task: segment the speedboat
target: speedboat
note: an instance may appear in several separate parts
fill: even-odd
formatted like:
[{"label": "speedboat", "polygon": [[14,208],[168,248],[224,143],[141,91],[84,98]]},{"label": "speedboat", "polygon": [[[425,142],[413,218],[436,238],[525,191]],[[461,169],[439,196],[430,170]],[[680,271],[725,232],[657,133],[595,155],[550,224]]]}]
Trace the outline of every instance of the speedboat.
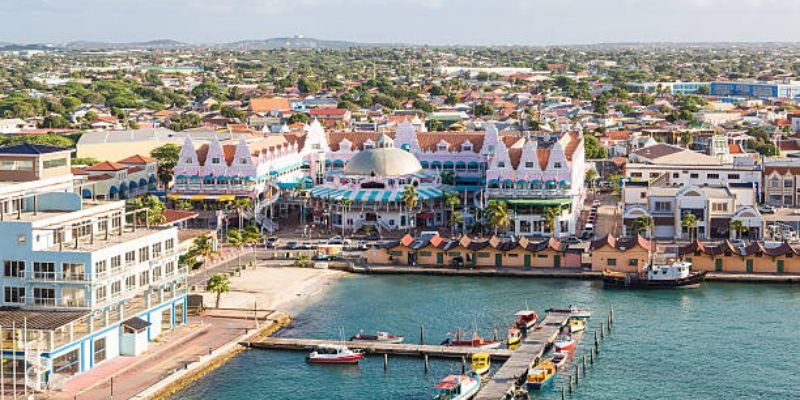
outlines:
[{"label": "speedboat", "polygon": [[516,345],[520,343],[522,339],[522,335],[521,330],[515,327],[512,327],[508,329],[507,342],[508,346],[512,346]]},{"label": "speedboat", "polygon": [[535,311],[531,310],[522,310],[515,313],[514,315],[518,317],[516,321],[517,327],[522,330],[527,330],[533,327],[537,321],[538,316]]},{"label": "speedboat", "polygon": [[592,311],[588,309],[581,309],[575,306],[571,305],[565,309],[557,309],[553,308],[545,310],[551,313],[560,313],[565,314],[563,313],[569,314],[571,318],[583,319],[587,319],[591,317]]},{"label": "speedboat", "polygon": [[570,354],[569,352],[559,351],[560,352],[555,352],[551,354],[550,359],[554,364],[557,368],[561,368],[565,365]]},{"label": "speedboat", "polygon": [[577,343],[575,339],[569,333],[563,333],[558,336],[554,342],[554,346],[557,351],[564,351],[573,350],[577,347]]},{"label": "speedboat", "polygon": [[363,358],[363,354],[357,351],[352,350],[345,346],[341,345],[320,345],[307,356],[307,361],[313,363],[336,364],[356,364]]},{"label": "speedboat", "polygon": [[570,333],[577,333],[585,330],[586,328],[586,323],[584,319],[571,318],[569,321],[569,329]]},{"label": "speedboat", "polygon": [[435,386],[436,394],[432,399],[439,400],[467,400],[473,398],[478,392],[480,388],[480,381],[476,378],[465,375],[450,375],[443,379]]},{"label": "speedboat", "polygon": [[391,335],[386,332],[382,331],[378,331],[375,335],[366,335],[361,331],[350,338],[350,341],[365,341],[387,343],[391,343],[395,344],[403,342],[404,338],[403,336],[395,336]]},{"label": "speedboat", "polygon": [[472,355],[471,364],[471,368],[473,372],[478,375],[482,375],[486,373],[490,370],[491,366],[490,355],[487,353],[476,353]]},{"label": "speedboat", "polygon": [[548,359],[543,361],[528,372],[526,383],[528,390],[541,390],[543,387],[552,382],[557,370],[555,364]]}]

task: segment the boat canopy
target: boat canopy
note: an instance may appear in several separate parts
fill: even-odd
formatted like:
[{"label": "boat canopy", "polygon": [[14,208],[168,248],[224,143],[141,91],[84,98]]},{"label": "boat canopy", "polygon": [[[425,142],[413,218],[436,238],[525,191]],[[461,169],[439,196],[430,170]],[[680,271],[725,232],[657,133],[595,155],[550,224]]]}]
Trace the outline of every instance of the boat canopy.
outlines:
[{"label": "boat canopy", "polygon": [[537,313],[536,312],[532,310],[522,310],[515,313],[514,316],[527,316],[533,314]]},{"label": "boat canopy", "polygon": [[441,390],[450,390],[456,387],[460,384],[461,377],[457,375],[450,375],[440,381],[434,388]]}]

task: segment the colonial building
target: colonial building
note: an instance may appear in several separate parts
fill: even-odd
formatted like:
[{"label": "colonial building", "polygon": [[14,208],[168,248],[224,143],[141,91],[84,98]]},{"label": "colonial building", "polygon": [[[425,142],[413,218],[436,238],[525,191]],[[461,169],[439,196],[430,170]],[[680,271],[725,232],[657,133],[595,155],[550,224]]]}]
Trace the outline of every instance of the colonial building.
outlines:
[{"label": "colonial building", "polygon": [[75,179],[75,192],[88,199],[110,200],[130,198],[150,192],[157,189],[157,177],[158,161],[150,157],[139,155],[135,155],[115,162],[106,161],[83,168],[73,168],[72,172]]},{"label": "colonial building", "polygon": [[[148,344],[162,333],[186,321],[185,297],[187,272],[178,266],[177,229],[173,227],[153,227],[136,220],[121,201],[108,202],[85,199],[73,191],[73,179],[68,158],[49,169],[45,163],[63,156],[69,150],[37,145],[38,154],[24,160],[43,167],[47,174],[39,174],[34,167],[34,179],[19,182],[13,177],[30,174],[25,164],[13,164],[18,169],[7,171],[0,184],[0,260],[3,265],[0,319],[0,336],[7,345],[1,364],[7,378],[16,369],[19,381],[39,391],[48,383],[54,388],[70,377],[121,355],[137,355],[147,350]],[[12,151],[0,148],[0,155]]]},{"label": "colonial building", "polygon": [[[652,222],[652,236],[661,239],[689,239],[691,234],[691,239],[736,239],[740,236],[753,239],[760,239],[764,231],[764,220],[756,207],[758,194],[753,184],[736,184],[732,183],[727,186],[657,185],[644,181],[625,181],[622,190],[623,208],[622,219],[624,236],[630,235],[632,226],[638,218],[645,218]],[[697,222],[696,228],[684,226],[683,221],[686,214],[692,214]],[[747,230],[740,235],[730,228],[733,221],[740,221]]]},{"label": "colonial building", "polygon": [[763,199],[765,203],[778,207],[796,207],[800,206],[800,159],[794,158],[768,158],[763,161],[764,175]]}]

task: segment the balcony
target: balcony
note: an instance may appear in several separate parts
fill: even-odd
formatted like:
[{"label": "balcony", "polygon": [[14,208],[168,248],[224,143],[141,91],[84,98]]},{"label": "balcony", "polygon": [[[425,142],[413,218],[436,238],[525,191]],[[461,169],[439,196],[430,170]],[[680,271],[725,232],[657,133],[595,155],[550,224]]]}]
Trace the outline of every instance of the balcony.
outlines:
[{"label": "balcony", "polygon": [[36,297],[25,297],[22,306],[29,309],[81,309],[88,308],[90,303],[85,299],[42,298]]},{"label": "balcony", "polygon": [[575,190],[563,188],[553,189],[545,189],[501,188],[490,188],[486,190],[489,197],[520,198],[561,198],[575,195]]},{"label": "balcony", "polygon": [[79,273],[68,273],[46,272],[35,272],[35,271],[31,274],[30,281],[53,282],[78,282],[83,283],[91,281],[91,276],[85,274]]}]

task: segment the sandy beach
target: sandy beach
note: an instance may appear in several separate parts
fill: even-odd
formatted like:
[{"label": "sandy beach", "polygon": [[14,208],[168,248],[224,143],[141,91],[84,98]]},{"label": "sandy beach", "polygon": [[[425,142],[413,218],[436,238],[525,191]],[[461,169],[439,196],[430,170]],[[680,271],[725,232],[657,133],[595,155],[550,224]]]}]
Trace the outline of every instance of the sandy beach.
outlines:
[{"label": "sandy beach", "polygon": [[[260,267],[243,270],[240,276],[231,277],[231,291],[222,295],[220,308],[253,308],[255,302],[258,309],[267,309],[284,311],[294,315],[301,311],[304,307],[319,296],[339,278],[347,274],[341,271],[309,268],[283,267]],[[213,308],[216,298],[214,293],[204,293],[204,303]]]}]

